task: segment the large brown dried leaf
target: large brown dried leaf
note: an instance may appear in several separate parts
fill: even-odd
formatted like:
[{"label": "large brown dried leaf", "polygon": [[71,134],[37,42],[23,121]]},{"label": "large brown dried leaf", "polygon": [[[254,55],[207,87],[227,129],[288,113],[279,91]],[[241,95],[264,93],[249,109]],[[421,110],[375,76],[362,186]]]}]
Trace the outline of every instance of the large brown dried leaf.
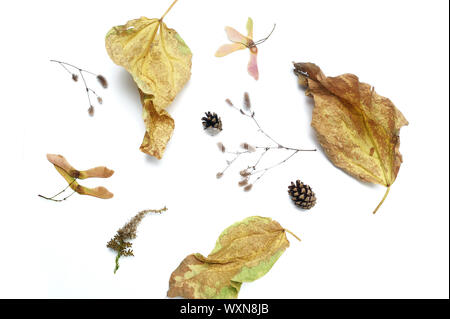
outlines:
[{"label": "large brown dried leaf", "polygon": [[180,296],[186,298],[237,298],[242,283],[254,281],[267,273],[289,245],[286,235],[286,230],[277,222],[269,218],[254,216],[245,219],[225,229],[219,237],[213,250],[207,257],[197,253],[187,256],[173,273],[170,278],[168,296],[173,297]]},{"label": "large brown dried leaf", "polygon": [[[132,75],[143,97],[143,115],[146,126],[146,131],[143,142],[140,148],[143,152],[160,159],[171,136],[174,126],[174,121],[164,109],[169,106],[190,78],[192,53],[187,45],[175,30],[168,28],[162,19],[149,19],[145,17],[128,21],[125,25],[115,26],[106,34],[106,48],[109,55],[115,63],[125,68]],[[169,9],[174,5],[176,0]]]},{"label": "large brown dried leaf", "polygon": [[83,179],[96,177],[99,178],[107,178],[113,175],[114,171],[103,166],[93,168],[88,170],[82,171],[76,170],[62,155],[52,154],[47,154],[47,159],[53,164],[55,168],[64,178],[69,184],[72,189],[76,192],[81,195],[87,195],[105,199],[113,198],[113,194],[104,187],[100,186],[95,188],[89,188],[78,184],[77,179]]},{"label": "large brown dried leaf", "polygon": [[358,179],[366,182],[380,184],[388,187],[385,196],[375,211],[379,208],[396,178],[402,161],[402,157],[399,151],[399,133],[401,127],[408,124],[406,119],[390,100],[377,94],[369,84],[359,82],[358,77],[352,74],[346,74],[335,77],[326,77],[322,72],[319,67],[311,63],[294,63],[295,71],[300,84],[307,87],[306,94],[314,98],[315,105],[311,123],[317,134],[318,139],[327,155],[334,164]]}]

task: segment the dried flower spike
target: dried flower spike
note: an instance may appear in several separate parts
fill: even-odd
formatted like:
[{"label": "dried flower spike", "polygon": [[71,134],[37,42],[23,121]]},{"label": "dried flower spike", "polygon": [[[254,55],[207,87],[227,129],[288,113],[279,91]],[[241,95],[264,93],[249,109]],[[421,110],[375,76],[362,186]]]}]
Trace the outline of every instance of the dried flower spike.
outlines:
[{"label": "dried flower spike", "polygon": [[[88,87],[85,75],[91,75],[96,77],[98,81],[105,90],[108,86],[108,83],[106,79],[103,75],[98,75],[89,71],[68,63],[55,60],[49,60],[52,62],[57,63],[63,67],[71,76],[71,77],[74,82],[78,82],[79,74],[82,78],[89,104],[88,113],[90,116],[94,116],[94,107],[91,100],[91,94],[95,96],[99,104],[103,104],[103,100],[92,88]],[[70,70],[75,70],[78,74],[74,73]]]},{"label": "dried flower spike", "polygon": [[114,237],[107,243],[107,247],[117,252],[115,261],[115,265],[114,274],[119,268],[119,261],[120,257],[125,256],[134,256],[133,250],[131,249],[132,245],[131,240],[137,238],[137,228],[140,223],[145,216],[149,213],[156,213],[160,214],[168,209],[165,207],[158,210],[146,210],[142,211],[137,214],[127,223],[123,227],[119,229]]}]

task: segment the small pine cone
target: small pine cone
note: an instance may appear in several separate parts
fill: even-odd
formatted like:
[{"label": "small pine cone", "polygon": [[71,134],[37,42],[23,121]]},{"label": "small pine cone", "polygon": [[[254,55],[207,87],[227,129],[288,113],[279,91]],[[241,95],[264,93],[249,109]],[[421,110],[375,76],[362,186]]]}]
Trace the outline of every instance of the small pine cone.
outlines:
[{"label": "small pine cone", "polygon": [[310,186],[304,184],[298,179],[295,184],[293,181],[288,188],[288,192],[290,195],[296,206],[300,207],[304,209],[309,209],[313,207],[316,203],[316,199],[315,194],[312,190]]},{"label": "small pine cone", "polygon": [[205,114],[206,116],[202,118],[202,122],[204,129],[208,129],[211,128],[220,131],[222,130],[222,123],[221,119],[216,113],[206,112]]}]

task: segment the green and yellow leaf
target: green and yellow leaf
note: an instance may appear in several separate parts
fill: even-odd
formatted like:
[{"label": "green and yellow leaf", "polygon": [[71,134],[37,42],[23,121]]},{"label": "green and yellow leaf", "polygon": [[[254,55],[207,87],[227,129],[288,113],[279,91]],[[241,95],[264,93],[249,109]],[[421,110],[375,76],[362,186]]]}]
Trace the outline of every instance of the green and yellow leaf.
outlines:
[{"label": "green and yellow leaf", "polygon": [[242,282],[251,282],[265,275],[271,268],[289,245],[286,235],[286,230],[277,222],[269,218],[254,216],[245,219],[225,229],[219,237],[212,252],[206,257],[200,254],[192,254],[186,257],[172,274],[169,283],[169,290],[167,294],[169,297],[200,298],[237,298]]}]

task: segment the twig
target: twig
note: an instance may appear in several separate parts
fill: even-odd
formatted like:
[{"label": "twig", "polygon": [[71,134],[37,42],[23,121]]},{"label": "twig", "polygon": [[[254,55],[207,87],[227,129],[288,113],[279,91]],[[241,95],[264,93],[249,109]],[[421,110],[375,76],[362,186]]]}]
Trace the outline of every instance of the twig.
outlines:
[{"label": "twig", "polygon": [[64,201],[70,197],[75,193],[75,191],[71,193],[71,194],[66,197],[62,199],[56,199],[54,198],[66,191],[76,180],[77,179],[73,179],[71,183],[70,183],[62,190],[53,196],[51,197],[47,197],[39,194],[38,196],[45,199],[57,202],[61,202]]},{"label": "twig", "polygon": [[[249,166],[240,172],[242,179],[239,183],[239,186],[245,186],[244,190],[250,190],[253,184],[259,180],[270,170],[286,162],[298,153],[301,152],[312,152],[317,150],[315,149],[303,149],[291,147],[287,147],[280,143],[265,131],[255,116],[255,112],[251,110],[250,100],[247,92],[244,95],[244,108],[237,108],[231,101],[230,99],[226,99],[226,103],[237,111],[242,115],[251,119],[256,126],[258,131],[275,145],[259,146],[252,146],[247,143],[242,143],[241,146],[247,151],[239,152],[224,152],[225,148],[222,143],[220,143],[222,152],[229,154],[233,154],[236,156],[231,160],[227,161],[227,167],[216,175],[219,179],[225,172],[241,155],[254,152],[260,152],[259,156],[254,165]],[[280,162],[262,169],[257,169],[265,155],[273,150],[282,150],[293,151],[290,155]],[[252,184],[250,184],[250,179],[252,176],[256,176]]]},{"label": "twig", "polygon": [[[103,88],[107,88],[108,84],[104,76],[92,72],[78,67],[74,65],[69,63],[56,60],[50,60],[50,61],[58,64],[66,70],[71,75],[73,80],[76,82],[78,81],[78,73],[81,77],[85,87],[85,91],[88,99],[89,106],[88,113],[92,116],[94,113],[94,107],[91,101],[90,93],[95,95],[99,104],[102,104],[103,100],[95,91],[88,86],[85,76],[85,73],[91,75],[95,76],[100,84],[101,84]],[[73,68],[75,72],[72,72],[68,67]]]}]

